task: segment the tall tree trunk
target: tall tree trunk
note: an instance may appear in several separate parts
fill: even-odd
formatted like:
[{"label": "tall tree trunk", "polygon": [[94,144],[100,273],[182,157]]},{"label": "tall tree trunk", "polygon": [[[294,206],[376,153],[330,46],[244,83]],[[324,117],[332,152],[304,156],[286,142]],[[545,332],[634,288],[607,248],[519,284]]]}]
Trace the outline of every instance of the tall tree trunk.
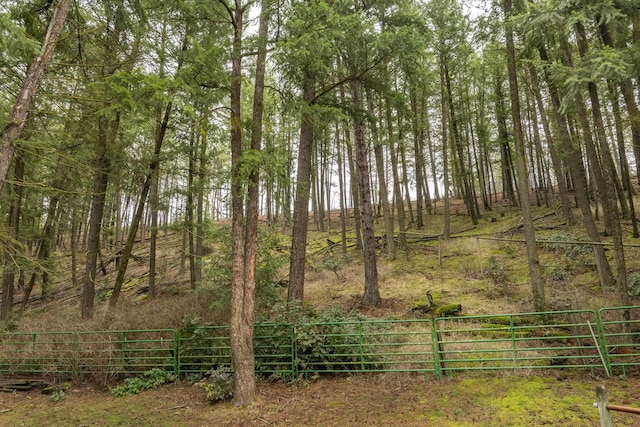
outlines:
[{"label": "tall tree trunk", "polygon": [[[435,157],[435,149],[433,145],[433,140],[431,136],[430,131],[427,131],[427,138],[429,155],[431,171],[432,181],[433,179],[434,192],[433,196],[436,201],[439,201],[441,197],[440,194],[439,184],[438,173]],[[426,123],[430,123],[427,119]]]},{"label": "tall tree trunk", "polygon": [[345,140],[347,151],[347,157],[350,174],[350,193],[353,209],[354,224],[356,241],[355,247],[358,251],[362,249],[363,236],[362,229],[362,213],[360,207],[359,184],[357,178],[357,168],[356,163],[354,160],[354,148],[351,139],[351,133],[349,129],[345,129]]},{"label": "tall tree trunk", "polygon": [[233,15],[234,33],[232,60],[231,97],[231,146],[232,168],[232,272],[231,295],[231,322],[230,327],[232,360],[235,379],[234,404],[238,406],[243,406],[252,402],[255,397],[255,387],[253,345],[253,329],[248,327],[247,321],[253,316],[253,311],[249,312],[245,306],[248,289],[245,282],[245,243],[243,181],[240,166],[242,159],[241,91],[242,72],[241,68],[242,36],[242,23],[243,19],[241,6],[237,0]]},{"label": "tall tree trunk", "polygon": [[465,165],[464,154],[457,117],[453,102],[453,95],[447,61],[443,60],[444,75],[447,92],[447,102],[450,114],[450,119],[454,157],[454,162],[457,163],[457,168],[462,185],[463,197],[473,224],[478,225],[479,216],[476,210],[476,203],[473,198],[472,185],[472,174],[467,172],[467,168]]},{"label": "tall tree trunk", "polygon": [[[49,259],[50,254],[52,247],[52,243],[55,238],[55,225],[57,221],[59,211],[58,207],[59,201],[59,196],[54,196],[50,201],[47,211],[47,216],[43,230],[43,234],[38,243],[37,255],[36,256],[39,263],[42,263]],[[38,269],[32,273],[25,290],[21,305],[20,311],[24,312],[36,281]],[[42,272],[42,296],[45,297],[48,292],[48,273],[44,269]]]},{"label": "tall tree trunk", "polygon": [[151,214],[150,250],[149,257],[149,272],[148,283],[149,289],[148,294],[151,299],[157,296],[156,278],[157,270],[156,266],[157,256],[158,217],[159,201],[159,168],[156,168],[153,172],[151,179],[151,185],[149,199]]},{"label": "tall tree trunk", "polygon": [[[548,68],[545,67],[545,79],[547,83],[557,125],[559,139],[562,144],[566,161],[570,169],[573,180],[573,184],[585,227],[590,240],[594,242],[600,242],[600,236],[591,209],[586,184],[586,175],[581,156],[571,139],[569,128],[566,118],[561,114],[561,107],[560,96],[557,88],[549,73]],[[604,289],[614,283],[613,274],[603,248],[601,245],[593,245],[593,249],[601,287]],[[544,46],[540,45],[538,49],[540,54],[541,59],[546,66],[550,64],[548,55]]]},{"label": "tall tree trunk", "polygon": [[[196,203],[196,225],[195,229],[196,233],[195,250],[195,271],[194,278],[196,283],[201,283],[203,278],[204,233],[204,198],[206,177],[207,149],[207,132],[204,130],[200,132],[199,155],[199,162],[197,174],[198,180]],[[208,111],[204,110],[202,121],[207,121]],[[202,128],[206,127],[205,123]]]},{"label": "tall tree trunk", "polygon": [[542,123],[543,130],[547,144],[551,161],[558,186],[558,190],[564,219],[568,225],[573,225],[575,222],[569,197],[569,192],[564,167],[554,139],[551,132],[541,93],[537,72],[532,65],[529,69],[529,74],[531,78],[532,89],[535,95],[536,100]]},{"label": "tall tree trunk", "polygon": [[119,115],[114,120],[103,116],[98,118],[98,141],[96,149],[92,196],[89,221],[89,229],[87,235],[87,244],[85,270],[83,277],[83,290],[81,304],[81,315],[84,320],[93,317],[93,312],[98,255],[100,248],[100,237],[106,197],[106,193],[109,181],[110,163],[109,151],[115,141],[120,122]]},{"label": "tall tree trunk", "polygon": [[[389,204],[386,178],[385,173],[385,168],[383,148],[375,119],[372,124],[372,133],[378,183],[380,203],[382,207],[385,225],[385,241],[387,257],[391,262],[396,258],[393,215]],[[371,117],[376,117],[372,93],[367,93],[368,110]]]},{"label": "tall tree trunk", "polygon": [[406,153],[406,148],[402,120],[402,115],[398,110],[398,140],[399,142],[398,147],[401,164],[402,174],[401,182],[404,187],[404,197],[407,210],[409,214],[409,224],[414,224],[415,220],[411,201],[408,176],[408,165]]},{"label": "tall tree trunk", "polygon": [[[256,393],[253,339],[256,279],[257,247],[257,230],[259,203],[259,164],[255,161],[249,163],[247,185],[246,218],[246,226],[244,222],[244,189],[242,164],[243,158],[241,113],[242,49],[243,15],[248,4],[243,6],[240,0],[236,0],[235,9],[232,17],[235,29],[232,56],[231,101],[232,207],[232,281],[231,304],[231,349],[235,383],[233,403],[237,406],[244,406],[254,402]],[[261,4],[261,10],[258,33],[258,47],[250,148],[252,158],[259,153],[261,147],[262,131],[263,100],[267,28],[270,2],[263,0]]]},{"label": "tall tree trunk", "polygon": [[151,185],[152,179],[159,164],[161,151],[173,104],[169,102],[166,107],[160,129],[156,135],[154,147],[153,157],[146,175],[142,190],[134,216],[131,223],[126,243],[121,255],[114,287],[109,302],[109,309],[113,310],[117,305],[124,280],[129,260],[130,260],[136,235],[143,215],[146,201]]},{"label": "tall tree trunk", "polygon": [[360,199],[360,209],[362,214],[363,248],[365,271],[365,284],[362,305],[377,307],[382,303],[378,288],[378,279],[375,236],[374,232],[373,213],[369,180],[369,171],[367,151],[364,133],[363,113],[361,96],[362,84],[359,80],[355,79],[350,82],[354,111],[354,132],[355,154],[357,169],[357,176]]},{"label": "tall tree trunk", "polygon": [[626,155],[624,135],[622,127],[622,121],[620,113],[620,108],[617,90],[611,81],[608,85],[612,100],[612,107],[614,118],[620,168],[623,182],[626,188],[632,224],[633,235],[634,239],[640,237],[634,201],[634,190],[632,185],[628,160]]},{"label": "tall tree trunk", "polygon": [[523,132],[520,111],[520,105],[517,76],[516,71],[515,50],[513,36],[513,30],[511,26],[512,11],[511,0],[504,0],[503,6],[505,15],[507,60],[514,132],[515,163],[517,175],[517,183],[522,212],[529,267],[534,309],[539,312],[545,311],[546,305],[544,287],[542,280],[533,224],[530,208],[528,192],[528,181]]},{"label": "tall tree trunk", "polygon": [[77,272],[78,244],[79,246],[80,222],[78,212],[77,213],[78,207],[73,207],[71,215],[71,235],[70,239],[71,259],[71,281],[74,288],[78,285]]},{"label": "tall tree trunk", "polygon": [[341,130],[338,123],[336,123],[335,130],[335,138],[337,158],[338,181],[339,191],[340,226],[341,234],[341,248],[343,257],[347,255],[347,243],[346,241],[347,237],[346,233],[347,221],[346,205],[344,197],[346,193],[344,174],[343,172],[344,168],[343,163],[343,151],[344,145],[342,144],[340,136]]},{"label": "tall tree trunk", "polygon": [[422,93],[421,100],[421,113],[419,120],[422,125],[420,128],[420,134],[419,141],[421,157],[424,194],[426,212],[430,215],[433,210],[431,194],[428,181],[429,171],[428,173],[427,161],[425,157],[427,148],[424,141],[428,140],[426,145],[431,146],[431,133],[428,115],[427,100],[427,95]]},{"label": "tall tree trunk", "polygon": [[0,191],[3,186],[16,148],[14,143],[20,136],[25,126],[41,80],[44,75],[47,66],[52,56],[61,33],[69,10],[72,4],[72,0],[59,0],[51,19],[40,51],[29,67],[26,74],[9,118],[9,122],[2,131],[2,140],[0,150]]},{"label": "tall tree trunk", "polygon": [[2,284],[2,300],[0,308],[0,320],[7,320],[10,316],[13,308],[15,275],[19,270],[15,259],[21,249],[18,240],[20,220],[20,214],[22,203],[23,186],[25,167],[24,157],[21,149],[19,147],[15,162],[14,175],[13,196],[9,214],[7,239],[9,244],[4,249]]},{"label": "tall tree trunk", "polygon": [[[617,176],[607,141],[596,84],[590,80],[587,85],[591,103],[592,115],[596,131],[596,135],[600,151],[601,163],[597,157],[591,159],[595,163],[600,163],[602,177],[597,178],[597,182],[603,202],[603,212],[611,230],[614,247],[614,254],[616,261],[616,274],[619,303],[620,306],[627,306],[629,299],[627,289],[626,266],[622,233],[618,208],[618,199],[623,206],[626,202],[623,196],[620,200],[611,189],[616,187]],[[579,22],[575,25],[578,33],[578,45],[581,56],[587,56],[587,49],[586,32]]]},{"label": "tall tree trunk", "polygon": [[392,168],[393,188],[393,195],[396,207],[397,215],[397,219],[399,230],[398,242],[400,251],[407,251],[406,230],[406,220],[403,200],[401,190],[399,173],[398,172],[398,155],[394,141],[395,137],[393,129],[392,112],[391,104],[389,98],[385,97],[386,120],[387,124],[389,148]]},{"label": "tall tree trunk", "polygon": [[287,300],[302,302],[304,297],[304,285],[306,261],[306,249],[307,239],[309,194],[310,188],[311,163],[314,139],[313,118],[310,109],[315,96],[316,84],[315,79],[309,70],[304,77],[303,86],[303,100],[306,105],[301,111],[301,123],[298,154],[296,181],[296,187],[293,218],[292,243],[290,261],[289,283]]},{"label": "tall tree trunk", "polygon": [[447,241],[450,237],[450,182],[449,178],[450,174],[449,167],[449,138],[448,133],[449,125],[449,121],[447,109],[447,98],[445,88],[444,64],[440,60],[440,85],[441,89],[440,98],[440,104],[442,121],[442,146],[444,193],[444,217],[443,238]]},{"label": "tall tree trunk", "polygon": [[187,258],[189,262],[189,281],[191,289],[196,289],[197,284],[196,277],[196,254],[194,237],[195,237],[194,203],[195,183],[195,170],[198,135],[199,132],[197,122],[194,121],[191,126],[189,141],[189,150],[188,171],[187,184],[186,207],[185,216],[187,236],[187,240],[188,254]]},{"label": "tall tree trunk", "polygon": [[496,74],[495,84],[496,92],[496,116],[498,128],[498,136],[500,143],[502,179],[503,191],[503,199],[508,200],[511,205],[516,206],[517,204],[513,184],[513,176],[511,154],[506,120],[506,116],[502,88],[502,79]]},{"label": "tall tree trunk", "polygon": [[[640,184],[640,111],[637,104],[631,79],[622,79],[619,84],[626,105],[632,132],[632,143],[636,166],[636,177]],[[596,19],[600,35],[605,46],[613,48],[617,47],[609,31],[609,27],[606,21],[597,16]],[[637,31],[636,27],[633,31]],[[633,25],[636,25],[635,20]],[[637,37],[637,34],[633,34]]]}]

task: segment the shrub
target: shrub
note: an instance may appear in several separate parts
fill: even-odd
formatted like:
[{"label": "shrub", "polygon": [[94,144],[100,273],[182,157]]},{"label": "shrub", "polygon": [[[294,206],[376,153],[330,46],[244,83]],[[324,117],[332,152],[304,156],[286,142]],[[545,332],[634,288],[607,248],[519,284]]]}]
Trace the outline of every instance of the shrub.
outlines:
[{"label": "shrub", "polygon": [[490,256],[488,259],[488,264],[485,270],[485,275],[490,279],[492,283],[496,286],[505,287],[508,283],[508,279],[506,270],[504,267],[503,263],[498,260],[498,258],[494,256]]},{"label": "shrub", "polygon": [[216,327],[202,322],[197,318],[184,319],[179,331],[180,337],[180,344],[179,357],[181,364],[180,371],[189,374],[194,374],[203,373],[221,366],[231,366],[231,359],[229,333],[228,327]]},{"label": "shrub", "polygon": [[[382,340],[382,334],[375,334],[386,329],[385,325],[365,323],[366,317],[359,314],[349,314],[340,309],[332,309],[318,313],[309,308],[291,303],[286,309],[283,304],[270,320],[263,318],[255,324],[254,347],[256,375],[274,380],[291,379],[294,369],[292,365],[292,337],[295,336],[295,370],[334,371],[359,370],[364,363],[366,368],[375,368],[380,360],[379,344]],[[227,369],[231,366],[229,331],[228,327],[213,327],[199,324],[197,319],[186,320],[180,332],[181,338],[180,353],[181,371],[191,376],[211,370],[210,372]],[[363,336],[367,336],[367,343],[360,341]]]},{"label": "shrub", "polygon": [[152,389],[164,384],[175,382],[178,378],[172,373],[161,369],[155,368],[145,372],[140,376],[125,379],[124,384],[111,389],[111,394],[115,397],[121,397],[133,394],[137,394],[145,390]]},{"label": "shrub", "polygon": [[54,403],[57,403],[63,401],[66,397],[66,393],[62,390],[57,390],[53,392],[52,392],[50,396],[50,401]]},{"label": "shrub", "polygon": [[331,253],[327,253],[322,260],[322,266],[324,269],[332,271],[340,280],[341,278],[339,271],[348,264],[348,258],[343,255],[338,255]]},{"label": "shrub", "polygon": [[[335,308],[320,312],[316,312],[311,309],[294,304],[282,311],[271,321],[287,329],[282,331],[283,338],[291,335],[291,327],[295,327],[295,350],[296,358],[295,363],[298,371],[310,370],[317,371],[344,371],[360,369],[363,364],[369,369],[374,369],[377,365],[381,358],[378,344],[382,341],[382,334],[378,335],[374,333],[383,331],[386,327],[382,324],[363,323],[367,318],[360,314],[347,313],[341,309]],[[255,355],[281,352],[282,348],[276,345],[262,347]],[[360,338],[367,334],[367,342],[363,343]]]},{"label": "shrub", "polygon": [[202,384],[206,392],[207,400],[211,403],[215,403],[231,399],[234,395],[235,381],[231,368],[227,367],[217,367],[216,369],[209,371],[207,380]]},{"label": "shrub", "polygon": [[545,276],[549,279],[558,282],[562,282],[571,278],[571,271],[565,266],[561,264],[557,263],[552,263],[546,268],[546,272]]},{"label": "shrub", "polygon": [[[283,246],[278,235],[270,229],[262,229],[258,230],[258,257],[256,269],[256,309],[259,310],[265,307],[270,307],[280,302],[281,298],[278,289],[274,284],[277,280],[277,271],[287,263],[288,259],[284,253],[277,249]],[[206,263],[206,283],[201,286],[205,289],[212,291],[217,295],[213,308],[224,310],[228,309],[230,303],[231,293],[230,283],[232,278],[231,263],[232,250],[231,227],[224,225],[216,225],[207,229],[207,239],[216,242],[215,262]]]},{"label": "shrub", "polygon": [[[545,243],[544,247],[554,251],[563,253],[567,258],[574,259],[582,255],[590,254],[592,251],[591,247],[580,234],[569,232],[561,232],[550,235],[548,240],[553,241],[549,243]],[[577,243],[577,242],[585,241],[585,244]],[[556,243],[559,242],[563,242],[565,241],[571,243]]]},{"label": "shrub", "polygon": [[634,297],[640,296],[640,273],[633,273],[628,280],[627,289],[628,294],[631,296],[636,296]]}]

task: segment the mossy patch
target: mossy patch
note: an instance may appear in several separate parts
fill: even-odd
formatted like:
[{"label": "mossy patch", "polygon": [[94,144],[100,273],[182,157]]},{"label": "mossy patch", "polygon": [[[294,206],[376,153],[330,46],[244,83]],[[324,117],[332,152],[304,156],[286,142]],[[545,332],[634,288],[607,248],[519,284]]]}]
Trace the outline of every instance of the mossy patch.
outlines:
[{"label": "mossy patch", "polygon": [[474,390],[473,404],[478,407],[490,408],[497,425],[511,426],[522,425],[591,425],[597,422],[598,416],[597,411],[592,411],[593,390],[583,383],[564,382],[562,387],[567,391],[558,397],[558,381],[553,378],[529,377],[505,377],[499,378],[465,379],[457,385],[461,392],[465,390]]}]

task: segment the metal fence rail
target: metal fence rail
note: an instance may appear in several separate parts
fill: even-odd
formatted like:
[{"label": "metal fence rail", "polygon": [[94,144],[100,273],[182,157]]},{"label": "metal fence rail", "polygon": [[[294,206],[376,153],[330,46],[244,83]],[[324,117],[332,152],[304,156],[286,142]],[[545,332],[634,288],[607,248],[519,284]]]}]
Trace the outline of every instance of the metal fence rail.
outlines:
[{"label": "metal fence rail", "polygon": [[457,318],[441,318],[436,320],[437,342],[440,359],[440,367],[443,373],[466,370],[544,369],[569,368],[587,368],[592,370],[603,367],[598,351],[599,343],[593,340],[589,330],[589,324],[597,322],[595,312],[588,310],[514,314],[504,315],[472,316]]},{"label": "metal fence rail", "polygon": [[[640,306],[584,310],[403,320],[372,320],[299,324],[256,324],[254,332],[256,373],[262,377],[291,378],[301,375],[332,373],[394,372],[418,372],[435,376],[452,375],[457,371],[547,369],[578,369],[623,374],[640,369]],[[72,332],[24,332],[0,334],[0,376],[33,375],[50,375],[80,378],[92,377],[103,380],[125,375],[136,375],[154,368],[169,370],[183,376],[203,373],[219,367],[231,368],[229,326],[193,326],[179,329]]]},{"label": "metal fence rail", "polygon": [[600,332],[605,350],[606,360],[611,374],[618,373],[625,375],[629,369],[634,369],[637,371],[640,364],[640,307],[634,306],[632,307],[602,308],[598,312],[599,318]]},{"label": "metal fence rail", "polygon": [[126,374],[139,374],[154,368],[172,368],[174,364],[174,341],[175,331],[170,329],[156,330],[74,332],[37,332],[0,334],[0,375],[62,375],[74,378],[83,378],[89,376],[100,376],[104,378]]}]

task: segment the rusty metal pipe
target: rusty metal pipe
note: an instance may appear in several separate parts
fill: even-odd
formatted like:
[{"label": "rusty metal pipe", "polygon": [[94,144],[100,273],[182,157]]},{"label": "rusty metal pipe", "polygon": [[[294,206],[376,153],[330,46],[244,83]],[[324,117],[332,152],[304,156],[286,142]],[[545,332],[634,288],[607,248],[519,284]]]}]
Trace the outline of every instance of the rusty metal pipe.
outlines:
[{"label": "rusty metal pipe", "polygon": [[606,406],[607,409],[611,411],[623,412],[636,414],[640,414],[640,408],[636,408],[617,405],[612,405],[610,404]]}]

